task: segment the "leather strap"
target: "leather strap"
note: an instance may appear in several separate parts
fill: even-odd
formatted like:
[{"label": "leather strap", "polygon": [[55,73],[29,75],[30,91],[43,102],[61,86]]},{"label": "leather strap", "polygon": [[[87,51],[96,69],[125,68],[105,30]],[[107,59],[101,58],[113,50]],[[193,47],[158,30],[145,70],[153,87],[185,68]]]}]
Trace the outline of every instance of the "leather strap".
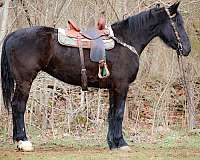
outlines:
[{"label": "leather strap", "polygon": [[82,89],[83,91],[87,91],[88,89],[87,82],[87,78],[85,65],[84,60],[83,47],[82,46],[81,37],[77,37],[78,41],[79,50],[81,63],[81,83]]},{"label": "leather strap", "polygon": [[183,54],[183,47],[181,42],[181,38],[176,26],[175,22],[171,19],[177,16],[175,15],[177,14],[170,15],[170,13],[169,9],[164,8],[166,9],[165,10],[168,16],[172,26],[174,32],[178,43],[177,50],[176,48],[178,56],[179,54]]},{"label": "leather strap", "polygon": [[82,46],[81,37],[78,37],[78,43],[80,56],[81,64],[81,69],[85,69],[84,59],[83,50]]}]

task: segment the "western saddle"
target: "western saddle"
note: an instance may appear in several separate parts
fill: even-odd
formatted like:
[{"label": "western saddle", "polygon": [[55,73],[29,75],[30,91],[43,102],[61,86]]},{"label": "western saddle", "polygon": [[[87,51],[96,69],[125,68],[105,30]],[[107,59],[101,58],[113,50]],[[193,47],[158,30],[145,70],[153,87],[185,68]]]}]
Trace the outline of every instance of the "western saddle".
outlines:
[{"label": "western saddle", "polygon": [[[87,32],[82,32],[80,28],[76,25],[76,23],[71,20],[68,20],[68,28],[66,31],[66,36],[77,40],[77,46],[72,46],[79,48],[80,55],[81,61],[81,76],[82,86],[82,90],[87,90],[87,79],[85,66],[84,61],[83,48],[86,48],[91,49],[91,42],[101,38],[106,37],[108,38],[109,32],[109,31],[106,27],[105,23],[105,19],[102,17],[101,17],[98,22],[95,31],[98,34],[87,34]],[[107,66],[106,61],[105,59],[100,59],[99,62],[99,67],[98,76],[100,79],[107,78],[110,74],[110,73]]]},{"label": "western saddle", "polygon": [[105,37],[109,35],[109,31],[106,27],[105,25],[105,21],[104,18],[100,18],[97,24],[97,26],[96,30],[98,34],[98,36],[91,36],[90,34],[90,36],[86,33],[81,31],[81,30],[74,21],[70,20],[68,20],[68,26],[69,26],[67,31],[66,32],[66,36],[73,38],[80,38],[83,42],[83,48],[91,48],[90,44],[91,40],[93,40],[97,39],[101,37]]}]

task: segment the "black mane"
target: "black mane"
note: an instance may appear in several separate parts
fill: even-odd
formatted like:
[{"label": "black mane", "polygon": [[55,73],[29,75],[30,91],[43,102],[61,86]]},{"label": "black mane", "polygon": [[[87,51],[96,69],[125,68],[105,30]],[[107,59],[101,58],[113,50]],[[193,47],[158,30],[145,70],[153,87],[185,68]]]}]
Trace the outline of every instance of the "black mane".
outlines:
[{"label": "black mane", "polygon": [[146,11],[145,11],[133,16],[129,17],[128,17],[127,21],[128,21],[129,28],[130,28],[132,32],[143,30],[148,27],[152,24],[155,23],[155,19],[150,16],[150,10]]},{"label": "black mane", "polygon": [[130,45],[134,46],[138,53],[140,54],[151,39],[158,35],[159,28],[158,30],[159,25],[158,24],[160,20],[158,19],[161,19],[157,16],[162,14],[160,13],[165,10],[162,9],[164,8],[155,8],[145,11],[142,12],[136,15],[128,17],[128,18],[119,22],[113,24],[112,26],[115,36],[122,40],[124,42]]},{"label": "black mane", "polygon": [[117,28],[125,28],[123,27],[127,28],[127,27],[129,28],[131,32],[137,32],[141,30],[143,30],[156,23],[157,19],[154,17],[150,15],[152,11],[155,11],[159,9],[156,8],[151,9],[146,11],[144,11],[138,14],[131,16],[126,19],[119,22],[114,23],[113,26],[115,26]]}]

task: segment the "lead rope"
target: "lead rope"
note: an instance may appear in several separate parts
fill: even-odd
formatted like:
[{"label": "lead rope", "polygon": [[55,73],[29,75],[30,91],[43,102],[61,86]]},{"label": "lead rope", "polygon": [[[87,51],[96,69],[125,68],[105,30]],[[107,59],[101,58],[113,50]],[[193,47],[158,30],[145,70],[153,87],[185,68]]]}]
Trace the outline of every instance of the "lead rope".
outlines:
[{"label": "lead rope", "polygon": [[[165,9],[166,12],[169,17],[170,21],[176,37],[178,43],[177,52],[178,62],[180,73],[181,79],[181,83],[182,83],[185,90],[186,96],[186,100],[188,104],[189,108],[188,106],[188,111],[193,117],[191,118],[195,119],[194,110],[194,108],[190,106],[193,106],[189,90],[187,82],[185,73],[183,65],[183,61],[182,57],[183,47],[182,45],[180,36],[176,28],[176,26],[173,20],[171,19],[173,18],[177,15],[176,14],[170,15],[170,13],[168,9]],[[192,124],[193,126],[189,129],[194,129],[194,125],[196,124]],[[189,123],[191,122],[188,119],[188,123]],[[191,125],[189,124],[189,127],[191,127]]]},{"label": "lead rope", "polygon": [[[182,83],[185,90],[186,96],[186,100],[189,106],[193,106],[189,90],[187,82],[185,73],[183,65],[183,61],[182,57],[183,47],[182,45],[180,36],[176,28],[176,26],[173,20],[171,19],[173,18],[177,15],[176,14],[170,15],[170,13],[168,9],[165,9],[166,12],[169,17],[169,19],[171,23],[173,29],[178,43],[177,52],[177,56],[178,62],[180,73],[181,79],[181,83]],[[188,111],[190,114],[191,115],[192,113],[193,119],[195,119],[194,110],[194,108],[192,107],[188,107]],[[189,129],[194,129],[194,126],[191,126],[193,127]],[[190,123],[189,120],[188,123]],[[190,124],[189,126],[191,127]],[[194,125],[196,124],[192,124]]]},{"label": "lead rope", "polygon": [[184,70],[182,56],[181,55],[177,55],[177,58],[179,67],[180,75],[181,75],[180,79],[183,86],[185,90],[186,94],[186,99],[189,99],[187,97],[189,96],[189,92],[187,86],[186,76]]},{"label": "lead rope", "polygon": [[[181,78],[180,77],[181,81],[181,82],[185,90],[186,96],[186,100],[189,106],[193,106],[189,90],[186,78],[186,76],[183,65],[183,59],[182,55],[177,55],[178,62]],[[195,119],[194,109],[193,107],[191,108],[188,107],[188,112],[191,113],[189,114],[193,116],[193,119]],[[195,128],[195,124],[193,124],[192,128],[190,128],[191,130]],[[191,127],[190,124],[189,126]],[[188,123],[190,123],[189,121]]]}]

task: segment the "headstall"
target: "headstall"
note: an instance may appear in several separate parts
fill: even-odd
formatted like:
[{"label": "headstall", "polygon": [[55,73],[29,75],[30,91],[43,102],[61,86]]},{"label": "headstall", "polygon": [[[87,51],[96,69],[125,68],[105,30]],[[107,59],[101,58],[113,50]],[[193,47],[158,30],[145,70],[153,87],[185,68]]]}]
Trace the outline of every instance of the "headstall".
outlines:
[{"label": "headstall", "polygon": [[166,9],[165,10],[167,14],[169,17],[170,22],[174,31],[178,44],[177,49],[177,54],[180,55],[181,54],[182,56],[183,52],[183,46],[182,45],[180,36],[175,23],[172,19],[172,18],[176,17],[176,13],[172,15],[170,13],[169,9],[164,8]]}]

